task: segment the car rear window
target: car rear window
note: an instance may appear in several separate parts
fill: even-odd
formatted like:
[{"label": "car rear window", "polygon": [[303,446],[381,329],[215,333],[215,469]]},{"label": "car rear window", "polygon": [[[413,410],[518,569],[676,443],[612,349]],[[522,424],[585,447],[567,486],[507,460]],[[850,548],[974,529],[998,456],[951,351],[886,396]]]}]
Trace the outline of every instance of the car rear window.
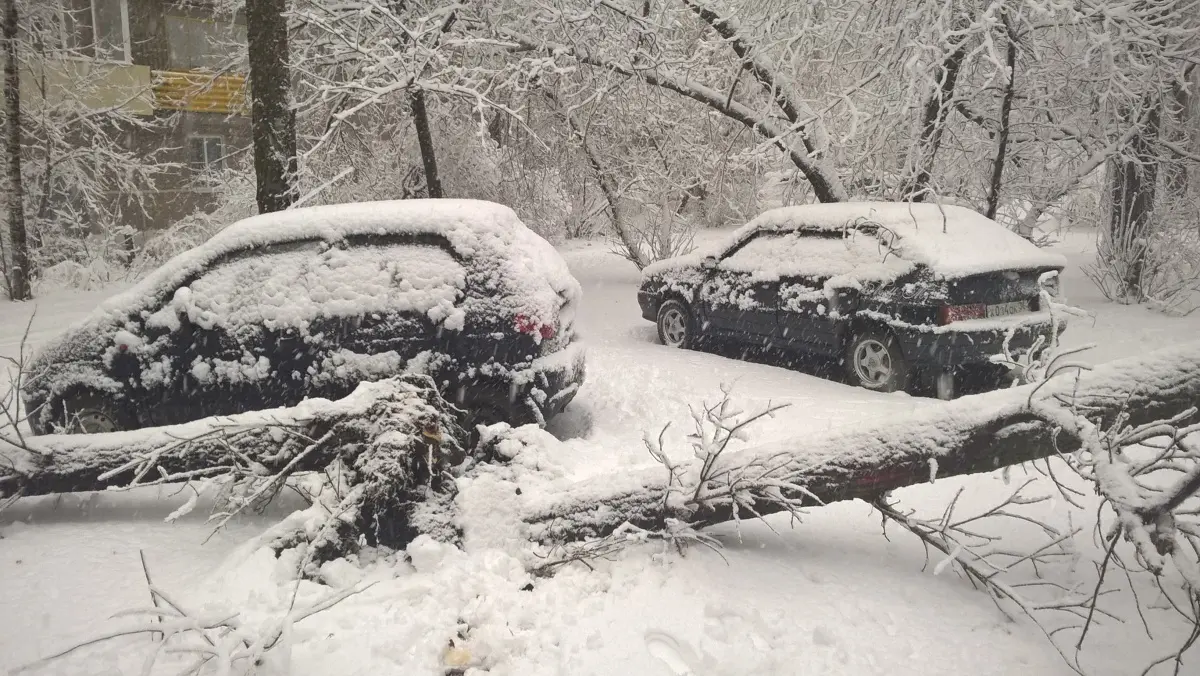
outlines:
[{"label": "car rear window", "polygon": [[878,238],[865,232],[851,231],[848,235],[821,233],[789,232],[762,232],[721,262],[721,267],[732,272],[747,273],[756,279],[775,280],[784,277],[797,277],[821,279],[843,276],[848,276],[861,281],[885,281],[894,279],[912,270],[914,265],[888,249]]},{"label": "car rear window", "polygon": [[311,320],[324,317],[344,317],[383,312],[422,313],[434,321],[450,324],[459,313],[454,306],[465,284],[466,273],[461,264],[445,249],[423,244],[394,244],[390,245],[323,248],[319,245],[247,256],[222,264],[197,278],[184,293],[178,294],[172,304],[201,326],[263,325],[268,328],[303,327]]}]

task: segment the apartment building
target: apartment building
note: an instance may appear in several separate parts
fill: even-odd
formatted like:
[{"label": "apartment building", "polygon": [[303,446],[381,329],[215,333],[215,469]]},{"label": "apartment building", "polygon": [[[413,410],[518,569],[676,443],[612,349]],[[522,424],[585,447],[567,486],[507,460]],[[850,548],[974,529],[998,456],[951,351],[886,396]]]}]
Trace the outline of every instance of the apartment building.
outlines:
[{"label": "apartment building", "polygon": [[210,186],[200,179],[208,170],[218,169],[237,158],[250,145],[250,125],[246,78],[231,65],[245,49],[245,19],[216,13],[213,0],[67,0],[63,18],[64,37],[88,63],[69,63],[60,67],[89,69],[104,85],[95,89],[96,105],[121,105],[134,114],[159,118],[164,123],[152,130],[134,129],[127,140],[136,152],[158,152],[162,160],[179,163],[185,167],[158,180],[154,193],[141,196],[148,208],[145,215],[129,210],[129,224],[141,230],[159,229],[196,210],[210,208],[216,197]]}]

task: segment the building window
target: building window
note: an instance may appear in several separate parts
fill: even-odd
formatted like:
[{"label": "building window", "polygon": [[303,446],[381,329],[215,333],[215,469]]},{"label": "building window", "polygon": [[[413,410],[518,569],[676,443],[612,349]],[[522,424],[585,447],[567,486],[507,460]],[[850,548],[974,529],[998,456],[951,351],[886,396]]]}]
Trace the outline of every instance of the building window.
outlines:
[{"label": "building window", "polygon": [[224,168],[224,147],[223,138],[219,136],[190,136],[189,141],[189,162],[193,170],[198,173],[219,171]]},{"label": "building window", "polygon": [[64,47],[74,55],[101,60],[130,62],[129,20],[127,0],[64,0],[62,19]]},{"label": "building window", "polygon": [[246,40],[246,29],[244,25],[224,20],[208,20],[172,15],[167,15],[166,22],[169,63],[171,68],[190,70],[195,69],[223,70],[244,55]]}]

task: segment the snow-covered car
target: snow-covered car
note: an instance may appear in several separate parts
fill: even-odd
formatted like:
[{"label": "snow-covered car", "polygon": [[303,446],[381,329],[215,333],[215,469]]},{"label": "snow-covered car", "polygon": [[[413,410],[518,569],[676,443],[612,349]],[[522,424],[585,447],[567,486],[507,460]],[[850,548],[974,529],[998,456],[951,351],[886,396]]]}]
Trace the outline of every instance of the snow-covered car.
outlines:
[{"label": "snow-covered car", "polygon": [[1065,258],[1042,249],[982,215],[960,206],[880,202],[806,205],[769,210],[748,223],[708,255],[696,253],[655,263],[644,270],[638,297],[643,317],[657,323],[659,340],[669,346],[690,347],[707,338],[840,358],[851,382],[873,390],[933,389],[943,398],[954,396],[955,390],[986,389],[999,385],[1007,370],[991,360],[998,354],[1019,355],[1067,324],[1042,305],[1041,288],[1054,298]]},{"label": "snow-covered car", "polygon": [[409,200],[309,207],[251,217],[231,225],[200,246],[176,256],[132,288],[105,301],[92,315],[43,348],[32,361],[22,390],[34,433],[58,430],[93,432],[140,428],[298,403],[309,397],[339,398],[360,383],[406,372],[431,375],[445,396],[468,412],[469,422],[541,422],[565,408],[585,376],[584,351],[572,325],[581,288],[554,247],[526,227],[509,207],[472,200]]}]

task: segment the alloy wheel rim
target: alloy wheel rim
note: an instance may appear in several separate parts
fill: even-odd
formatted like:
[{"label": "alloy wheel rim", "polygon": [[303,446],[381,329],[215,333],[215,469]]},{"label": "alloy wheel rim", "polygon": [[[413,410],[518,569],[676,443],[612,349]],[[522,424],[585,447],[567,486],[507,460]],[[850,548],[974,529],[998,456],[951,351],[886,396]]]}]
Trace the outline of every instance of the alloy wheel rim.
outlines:
[{"label": "alloy wheel rim", "polygon": [[671,346],[677,346],[682,345],[686,337],[687,328],[683,314],[679,309],[672,308],[664,312],[661,323],[663,336],[667,344]]},{"label": "alloy wheel rim", "polygon": [[881,342],[875,339],[867,339],[858,344],[853,355],[853,363],[856,374],[863,383],[872,386],[882,386],[889,380],[893,372],[891,356],[886,346]]},{"label": "alloy wheel rim", "polygon": [[75,413],[73,417],[73,428],[78,432],[90,434],[99,433],[113,432],[118,430],[116,423],[107,415],[99,410],[91,409],[84,409]]}]

